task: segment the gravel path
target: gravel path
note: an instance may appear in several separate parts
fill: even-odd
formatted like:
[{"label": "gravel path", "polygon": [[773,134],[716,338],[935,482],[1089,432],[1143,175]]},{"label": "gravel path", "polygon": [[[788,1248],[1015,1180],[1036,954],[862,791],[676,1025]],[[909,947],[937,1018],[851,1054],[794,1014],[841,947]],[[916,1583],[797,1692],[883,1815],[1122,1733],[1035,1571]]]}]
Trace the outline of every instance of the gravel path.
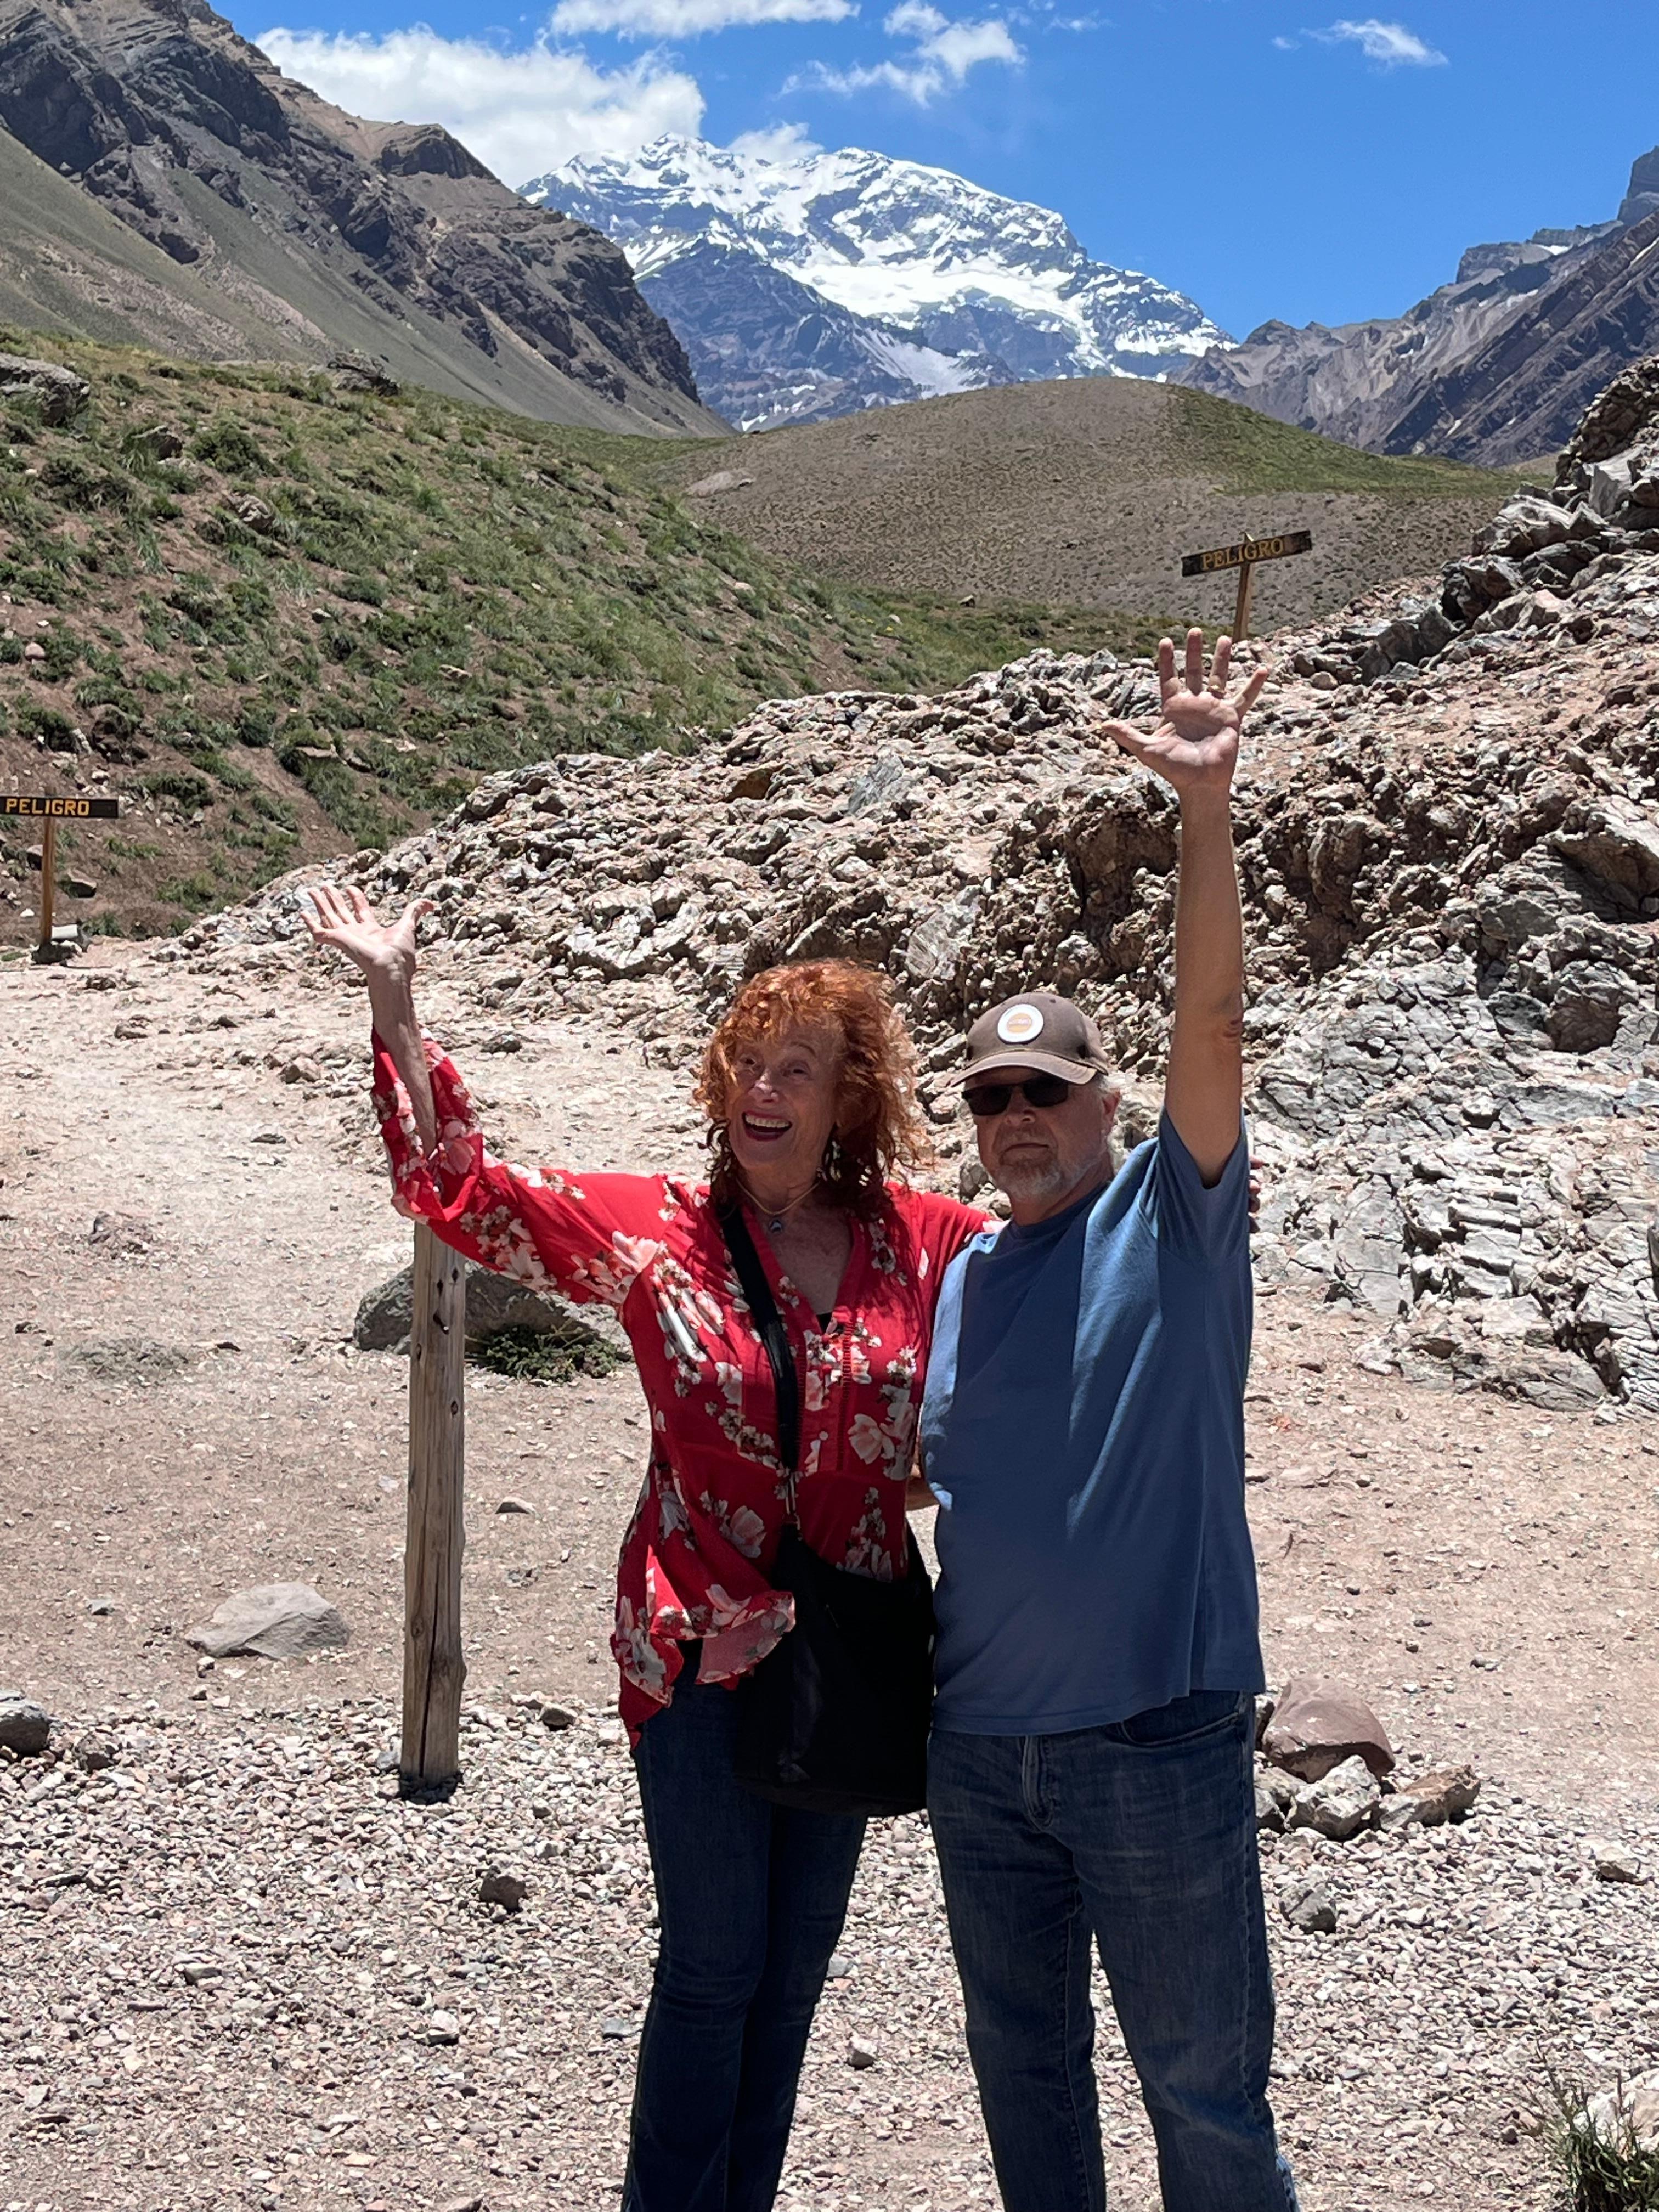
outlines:
[{"label": "gravel path", "polygon": [[[395,1741],[386,1704],[321,1697],[240,1718],[106,1716],[99,1729],[118,1761],[99,1774],[28,1760],[0,1768],[0,1841],[7,1867],[0,1931],[0,2148],[11,2212],[413,2203],[599,2212],[617,2201],[632,2060],[653,1944],[645,1850],[620,1724],[595,1707],[552,1734],[535,1701],[469,1711],[464,1786],[448,1804],[410,1806],[377,1767]],[[1338,1907],[1336,1935],[1301,1936],[1273,1915],[1283,2021],[1275,2097],[1313,2212],[1376,2212],[1432,2197],[1470,2207],[1544,2207],[1551,2198],[1523,2119],[1540,2044],[1593,2076],[1659,2056],[1659,1888],[1598,1881],[1577,1827],[1510,1799],[1453,1826],[1338,1845],[1303,1832],[1267,1847],[1269,1898],[1314,1868]],[[942,2212],[995,2203],[969,2079],[926,1822],[907,1819],[875,1828],[808,2066],[783,2203],[823,2211],[881,2203]],[[1147,2136],[1121,2043],[1103,2033],[1102,2068],[1115,2207],[1154,2206]],[[520,1874],[530,1894],[516,1914],[479,1901],[489,1871]],[[1659,1852],[1659,1822],[1626,1826],[1626,1846]],[[851,2063],[854,2039],[874,2049],[873,2064]]]}]

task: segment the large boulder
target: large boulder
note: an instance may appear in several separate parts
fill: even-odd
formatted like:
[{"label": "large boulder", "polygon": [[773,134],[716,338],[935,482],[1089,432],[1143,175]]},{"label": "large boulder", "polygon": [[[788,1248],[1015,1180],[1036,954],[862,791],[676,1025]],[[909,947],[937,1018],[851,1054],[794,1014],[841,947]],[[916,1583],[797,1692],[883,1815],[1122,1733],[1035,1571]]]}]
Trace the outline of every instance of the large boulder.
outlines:
[{"label": "large boulder", "polygon": [[21,1757],[46,1751],[50,1739],[51,1720],[46,1710],[36,1702],[17,1692],[0,1692],[0,1745]]},{"label": "large boulder", "polygon": [[1262,1738],[1262,1749],[1268,1760],[1306,1782],[1318,1782],[1342,1763],[1357,1756],[1379,1780],[1392,1771],[1395,1756],[1380,1720],[1354,1690],[1332,1677],[1294,1678],[1285,1688]]},{"label": "large boulder", "polygon": [[[595,1343],[631,1357],[627,1335],[607,1307],[578,1307],[552,1293],[536,1293],[508,1278],[471,1262],[465,1267],[465,1320],[467,1345],[475,1348],[503,1331],[524,1329],[554,1337],[574,1351]],[[354,1323],[353,1340],[359,1349],[407,1352],[412,1313],[412,1267],[405,1267],[362,1298]]]},{"label": "large boulder", "polygon": [[1646,899],[1659,894],[1659,825],[1650,811],[1627,800],[1611,795],[1580,798],[1570,808],[1549,842],[1556,854],[1588,874],[1626,911],[1639,911]]},{"label": "large boulder", "polygon": [[1523,495],[1508,503],[1474,538],[1475,553],[1514,560],[1565,541],[1574,532],[1575,518],[1571,511],[1535,495]]},{"label": "large boulder", "polygon": [[340,1612],[308,1585],[289,1583],[247,1588],[232,1594],[215,1611],[209,1620],[187,1632],[184,1641],[213,1658],[245,1654],[279,1660],[345,1646],[349,1640],[349,1628]]},{"label": "large boulder", "polygon": [[49,427],[58,427],[73,420],[88,403],[91,388],[86,379],[58,363],[0,352],[0,401],[30,396],[38,404],[41,421]]}]

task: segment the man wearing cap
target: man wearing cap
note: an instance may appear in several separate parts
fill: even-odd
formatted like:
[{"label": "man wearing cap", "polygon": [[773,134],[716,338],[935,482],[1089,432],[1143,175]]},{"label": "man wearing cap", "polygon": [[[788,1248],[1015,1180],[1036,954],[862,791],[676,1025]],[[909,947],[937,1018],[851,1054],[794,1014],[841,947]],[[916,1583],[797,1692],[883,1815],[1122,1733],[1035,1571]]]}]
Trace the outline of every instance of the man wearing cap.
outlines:
[{"label": "man wearing cap", "polygon": [[1201,633],[1193,631],[1180,676],[1172,643],[1159,647],[1162,717],[1153,736],[1109,724],[1116,743],[1176,788],[1181,816],[1173,1021],[1158,1131],[1114,1173],[1111,1138],[1118,1097],[1095,1025],[1064,999],[1034,990],[991,1009],[971,1029],[961,1081],[987,1172],[1009,1199],[1010,1224],[975,1239],[952,1264],[941,1291],[922,1421],[923,1468],[939,1502],[938,1693],[928,1800],[982,2107],[1006,2212],[1103,2212],[1105,2188],[1092,2055],[1091,1936],[1155,2131],[1164,2212],[1293,2212],[1297,2200],[1266,2101],[1273,2009],[1253,1816],[1254,1694],[1263,1686],[1253,1553],[1244,1512],[1243,1392],[1249,1349],[1249,1161],[1242,1121],[1243,941],[1230,806],[1240,725],[1266,680],[1260,672],[1229,699],[1230,641],[1220,640],[1206,684]]}]

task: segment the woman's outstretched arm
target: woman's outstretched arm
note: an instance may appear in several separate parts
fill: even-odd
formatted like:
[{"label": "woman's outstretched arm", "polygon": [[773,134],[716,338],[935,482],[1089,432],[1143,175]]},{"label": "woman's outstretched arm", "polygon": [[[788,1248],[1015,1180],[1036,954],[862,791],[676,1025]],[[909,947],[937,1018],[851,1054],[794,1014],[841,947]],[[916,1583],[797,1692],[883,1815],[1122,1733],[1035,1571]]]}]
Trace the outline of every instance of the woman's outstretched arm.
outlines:
[{"label": "woman's outstretched arm", "polygon": [[394,924],[381,925],[362,891],[325,884],[311,890],[302,914],[314,945],[338,950],[366,975],[374,1028],[390,1052],[410,1100],[423,1152],[429,1156],[436,1146],[437,1121],[426,1054],[414,1005],[413,984],[417,965],[416,931],[419,920],[433,908],[431,901],[415,901]]},{"label": "woman's outstretched arm", "polygon": [[382,925],[360,891],[325,884],[312,891],[307,922],[314,944],[340,950],[367,978],[375,1030],[374,1103],[392,1171],[395,1206],[465,1255],[530,1287],[623,1309],[638,1277],[653,1266],[660,1247],[669,1188],[664,1177],[517,1167],[489,1152],[458,1070],[420,1031],[411,989],[417,963],[415,932],[428,902],[417,901],[392,925]]}]

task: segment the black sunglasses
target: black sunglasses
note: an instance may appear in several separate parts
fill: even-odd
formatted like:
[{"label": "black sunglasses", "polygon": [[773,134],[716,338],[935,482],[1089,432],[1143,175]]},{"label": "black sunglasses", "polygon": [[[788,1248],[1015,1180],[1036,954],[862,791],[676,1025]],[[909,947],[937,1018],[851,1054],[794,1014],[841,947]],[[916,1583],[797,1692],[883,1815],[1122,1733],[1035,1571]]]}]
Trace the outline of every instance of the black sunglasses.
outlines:
[{"label": "black sunglasses", "polygon": [[1037,1074],[1018,1082],[989,1084],[965,1089],[963,1095],[970,1114],[976,1119],[995,1118],[1006,1113],[1017,1094],[1034,1109],[1053,1109],[1069,1097],[1074,1086],[1066,1079],[1052,1074]]}]

